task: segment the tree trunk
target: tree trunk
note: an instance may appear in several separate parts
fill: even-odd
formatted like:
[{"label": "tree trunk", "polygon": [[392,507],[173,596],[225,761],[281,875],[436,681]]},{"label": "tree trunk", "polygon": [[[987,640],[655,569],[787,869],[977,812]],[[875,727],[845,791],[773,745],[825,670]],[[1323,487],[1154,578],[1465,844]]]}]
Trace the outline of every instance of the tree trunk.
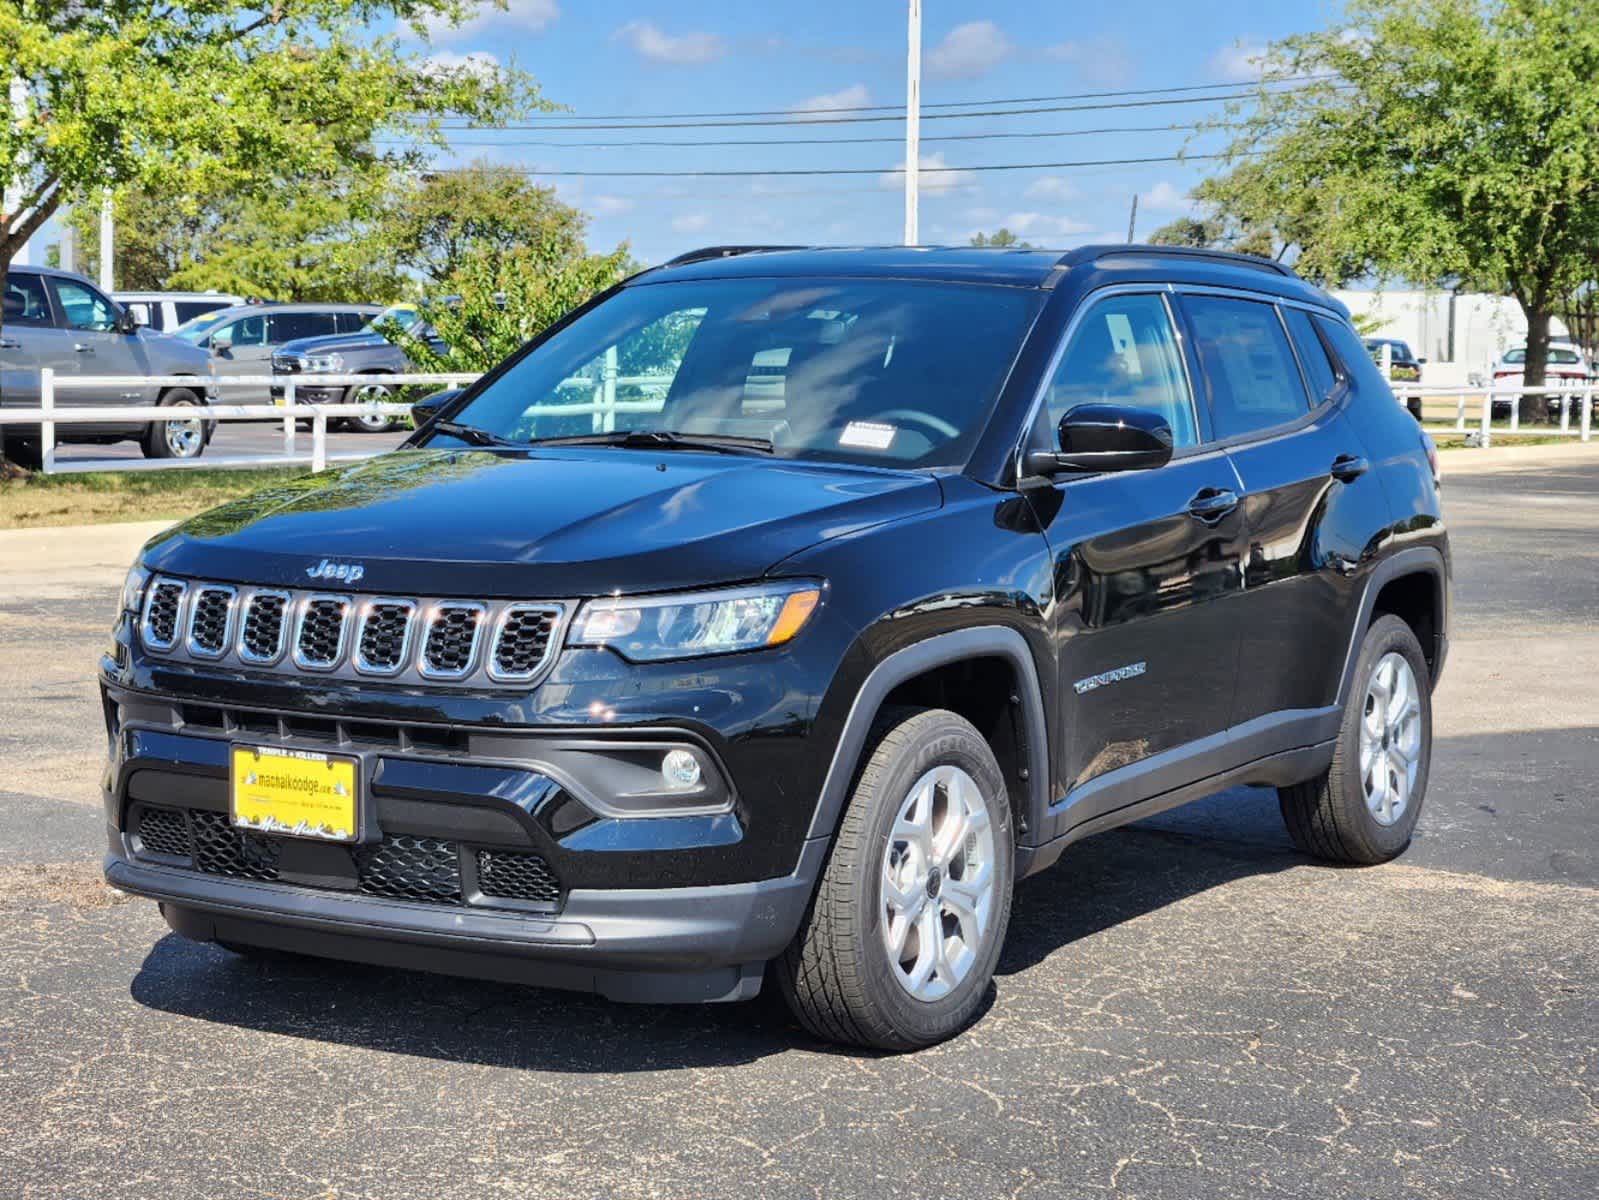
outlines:
[{"label": "tree trunk", "polygon": [[[1526,349],[1522,382],[1528,387],[1537,387],[1545,384],[1548,352],[1551,312],[1546,305],[1531,306],[1524,304],[1523,308],[1527,323]],[[1547,413],[1547,404],[1541,395],[1528,393],[1519,398],[1519,416],[1522,423],[1544,418]]]}]

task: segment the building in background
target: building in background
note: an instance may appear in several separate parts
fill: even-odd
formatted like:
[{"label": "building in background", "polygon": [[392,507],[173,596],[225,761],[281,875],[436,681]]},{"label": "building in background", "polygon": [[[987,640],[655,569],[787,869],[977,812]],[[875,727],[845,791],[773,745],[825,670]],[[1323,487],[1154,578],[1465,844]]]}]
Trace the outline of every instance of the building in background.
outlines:
[{"label": "building in background", "polygon": [[[1472,374],[1485,375],[1505,349],[1524,344],[1526,323],[1517,302],[1508,297],[1483,294],[1411,290],[1337,290],[1333,294],[1351,310],[1366,335],[1403,340],[1427,363],[1422,375],[1426,384],[1466,384]],[[1565,335],[1568,328],[1557,318],[1551,321],[1551,334]]]}]

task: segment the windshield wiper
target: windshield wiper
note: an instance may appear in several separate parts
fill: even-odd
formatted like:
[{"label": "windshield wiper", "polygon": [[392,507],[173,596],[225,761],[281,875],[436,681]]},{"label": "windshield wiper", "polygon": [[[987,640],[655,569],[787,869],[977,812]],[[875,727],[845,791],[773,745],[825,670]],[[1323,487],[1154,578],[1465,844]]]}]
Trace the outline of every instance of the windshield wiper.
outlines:
[{"label": "windshield wiper", "polygon": [[526,443],[510,440],[483,429],[453,421],[446,420],[437,422],[432,426],[432,431],[444,433],[476,446],[524,447]]},{"label": "windshield wiper", "polygon": [[663,430],[629,430],[605,433],[576,435],[534,439],[531,444],[542,446],[578,446],[593,445],[643,449],[705,451],[740,454],[773,454],[775,447],[769,439],[726,435],[689,434]]}]

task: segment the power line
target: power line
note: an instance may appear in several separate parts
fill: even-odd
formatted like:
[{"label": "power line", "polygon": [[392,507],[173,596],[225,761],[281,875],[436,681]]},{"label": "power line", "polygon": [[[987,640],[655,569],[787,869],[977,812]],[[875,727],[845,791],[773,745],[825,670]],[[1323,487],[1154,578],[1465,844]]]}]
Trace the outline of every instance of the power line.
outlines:
[{"label": "power line", "polygon": [[[646,130],[657,129],[820,125],[896,122],[903,119],[901,114],[882,116],[850,116],[826,119],[810,117],[781,120],[722,120],[637,123],[551,124],[486,125],[479,123],[438,126],[442,130],[511,130],[541,132],[604,129]],[[1252,98],[1258,94],[1253,91],[1237,91],[1201,97],[1191,96],[1107,103],[1054,105],[1028,108],[995,108],[964,112],[942,112],[923,114],[923,121],[1035,115],[1058,112],[1115,110],[1216,102]]]},{"label": "power line", "polygon": [[[631,170],[623,171],[547,170],[536,167],[512,167],[527,175],[557,177],[660,177],[683,178],[726,177],[883,175],[902,173],[903,167],[871,168],[823,168],[747,170]],[[1094,160],[981,165],[962,167],[919,167],[922,174],[960,174],[995,171],[1010,171],[1140,165],[1186,161],[1199,161],[1229,157],[1220,153],[1199,155],[1175,155]]]}]

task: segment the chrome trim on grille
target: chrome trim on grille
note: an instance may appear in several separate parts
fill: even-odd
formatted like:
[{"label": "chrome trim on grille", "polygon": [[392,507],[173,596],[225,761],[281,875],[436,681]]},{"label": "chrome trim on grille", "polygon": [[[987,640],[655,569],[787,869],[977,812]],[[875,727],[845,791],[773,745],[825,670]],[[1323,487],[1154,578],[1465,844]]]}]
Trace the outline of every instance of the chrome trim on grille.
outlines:
[{"label": "chrome trim on grille", "polygon": [[[164,576],[156,576],[148,585],[140,626],[141,641],[149,649],[162,652],[173,650],[181,639],[184,627],[184,613],[188,590],[188,586],[184,581]],[[170,638],[162,639],[156,636],[151,627],[152,614],[163,589],[176,589],[175,608],[172,619],[172,634]]]},{"label": "chrome trim on grille", "polygon": [[[219,659],[227,653],[231,642],[237,604],[237,589],[229,585],[215,584],[199,584],[193,590],[193,597],[190,604],[187,625],[186,650],[192,656],[205,659]],[[195,634],[203,603],[207,595],[226,595],[226,605],[223,612],[223,625],[219,645],[213,649],[200,645]]]},{"label": "chrome trim on grille", "polygon": [[[489,677],[497,682],[510,683],[526,682],[538,676],[553,658],[557,638],[561,633],[563,606],[556,604],[512,603],[504,607],[495,623],[486,664]],[[524,613],[545,613],[551,616],[549,636],[543,654],[529,670],[519,672],[505,671],[500,668],[498,658],[507,623],[511,617]]]},{"label": "chrome trim on grille", "polygon": [[[417,669],[422,676],[431,680],[460,680],[471,674],[477,666],[478,652],[482,643],[487,607],[481,603],[442,601],[429,607],[423,615],[426,627],[417,660]],[[429,656],[434,639],[441,627],[441,616],[448,611],[473,613],[475,619],[464,665],[458,669],[438,669],[430,665]]]},{"label": "chrome trim on grille", "polygon": [[[352,664],[359,673],[376,676],[388,676],[397,674],[404,670],[409,661],[415,625],[416,603],[408,599],[386,596],[372,596],[360,601],[352,654]],[[394,665],[372,664],[365,659],[365,634],[374,609],[380,606],[405,608],[405,617],[399,650]]]},{"label": "chrome trim on grille", "polygon": [[[282,660],[287,644],[286,631],[289,625],[294,603],[292,595],[288,592],[274,589],[255,589],[249,593],[240,608],[241,614],[235,652],[241,661],[254,666],[271,666]],[[247,642],[254,607],[257,601],[264,599],[277,599],[281,606],[275,629],[274,649],[270,655],[258,656],[250,651]]]},{"label": "chrome trim on grille", "polygon": [[[335,669],[345,657],[351,615],[354,605],[350,595],[322,593],[312,593],[303,597],[296,606],[291,655],[293,664],[304,671],[325,672]],[[326,659],[314,659],[304,654],[302,643],[306,623],[314,605],[326,602],[341,605],[336,646],[331,657]]]}]

